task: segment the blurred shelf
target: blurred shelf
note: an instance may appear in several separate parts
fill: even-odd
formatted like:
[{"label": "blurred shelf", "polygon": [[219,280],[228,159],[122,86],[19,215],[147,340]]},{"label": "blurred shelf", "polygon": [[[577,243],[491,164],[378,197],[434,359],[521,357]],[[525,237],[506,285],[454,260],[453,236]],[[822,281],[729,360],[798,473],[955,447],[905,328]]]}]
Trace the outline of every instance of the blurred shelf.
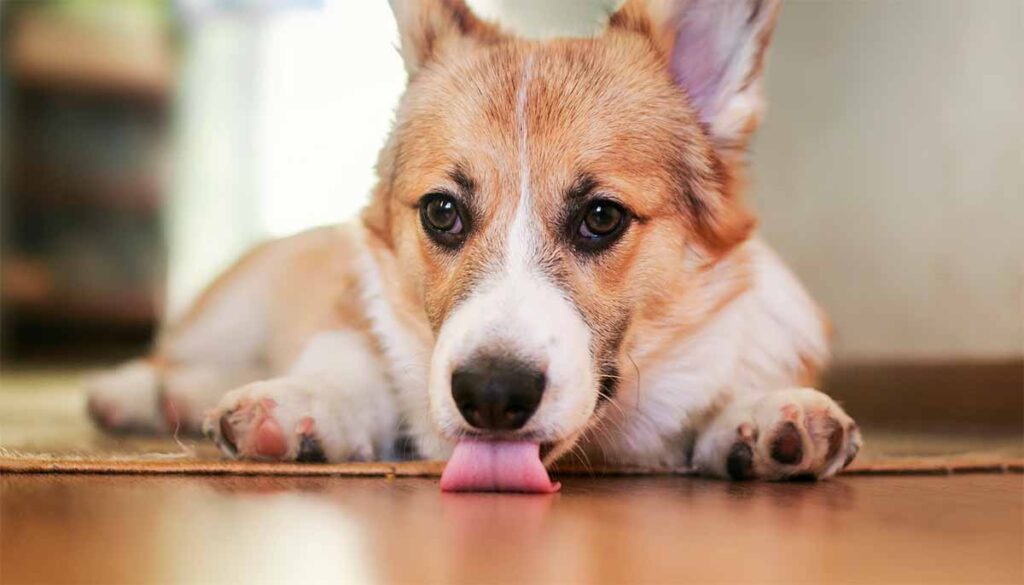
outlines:
[{"label": "blurred shelf", "polygon": [[3,311],[0,358],[58,353],[75,357],[94,350],[104,343],[136,347],[148,341],[158,320],[164,263],[161,226],[163,141],[169,129],[170,99],[176,84],[169,7],[157,0],[121,2],[0,2],[3,27],[0,50],[2,68],[4,137],[2,217],[3,253],[0,269],[0,301]]},{"label": "blurred shelf", "polygon": [[57,11],[41,9],[23,11],[13,24],[4,50],[9,72],[21,86],[46,89],[50,91],[105,95],[121,99],[133,99],[147,102],[164,103],[170,95],[174,79],[173,60],[168,36],[151,25],[132,29],[66,16]]},{"label": "blurred shelf", "polygon": [[18,319],[24,321],[59,323],[71,322],[100,324],[113,327],[143,327],[151,325],[157,321],[156,303],[148,292],[124,292],[101,295],[82,295],[66,293],[55,293],[33,298],[7,296],[6,291],[3,297],[4,310],[8,315],[16,314]]},{"label": "blurred shelf", "polygon": [[21,194],[19,201],[28,208],[49,211],[57,207],[71,208],[78,207],[94,208],[112,211],[151,214],[159,212],[162,202],[160,186],[156,177],[149,175],[114,175],[106,176],[98,174],[75,176],[71,174],[64,174],[41,168],[26,167],[17,169],[12,191]]},{"label": "blurred shelf", "polygon": [[4,261],[1,299],[6,316],[16,315],[19,320],[47,323],[75,322],[105,324],[116,327],[120,326],[137,327],[151,325],[157,320],[157,306],[156,299],[152,292],[141,288],[99,291],[87,291],[57,284],[57,275],[44,263],[25,258],[7,257]]}]

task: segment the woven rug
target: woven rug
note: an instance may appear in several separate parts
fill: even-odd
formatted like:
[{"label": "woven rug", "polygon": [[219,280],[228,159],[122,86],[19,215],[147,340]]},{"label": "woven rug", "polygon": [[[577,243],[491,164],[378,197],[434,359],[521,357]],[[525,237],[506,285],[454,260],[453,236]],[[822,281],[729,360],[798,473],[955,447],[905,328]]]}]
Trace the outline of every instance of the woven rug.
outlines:
[{"label": "woven rug", "polygon": [[[28,372],[0,377],[0,473],[61,473],[320,476],[437,477],[445,463],[434,461],[350,463],[328,464],[249,462],[224,460],[209,442],[189,438],[112,436],[98,431],[85,416],[85,398],[79,387],[80,372]],[[1024,438],[1013,432],[950,432],[947,428],[914,432],[864,428],[865,449],[844,474],[938,474],[980,472],[1000,473],[1024,471]],[[568,461],[555,466],[554,475],[618,476],[659,474],[684,475],[691,473],[688,469],[612,467],[590,465],[584,461]]]}]

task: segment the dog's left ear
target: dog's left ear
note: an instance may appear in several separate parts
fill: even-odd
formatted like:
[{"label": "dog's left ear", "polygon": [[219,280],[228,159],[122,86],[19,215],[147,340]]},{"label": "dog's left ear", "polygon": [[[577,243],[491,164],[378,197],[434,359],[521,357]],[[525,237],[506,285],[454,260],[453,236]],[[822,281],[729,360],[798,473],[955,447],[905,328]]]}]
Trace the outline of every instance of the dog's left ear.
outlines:
[{"label": "dog's left ear", "polygon": [[408,75],[413,77],[421,67],[437,57],[445,47],[464,42],[491,43],[504,38],[498,27],[477,17],[462,0],[388,0],[395,15],[400,36],[401,52]]},{"label": "dog's left ear", "polygon": [[630,31],[648,36],[655,46],[664,56],[673,76],[688,94],[691,104],[720,150],[744,150],[750,135],[758,125],[763,107],[762,80],[765,50],[770,42],[781,0],[628,0],[609,20],[609,28]]}]

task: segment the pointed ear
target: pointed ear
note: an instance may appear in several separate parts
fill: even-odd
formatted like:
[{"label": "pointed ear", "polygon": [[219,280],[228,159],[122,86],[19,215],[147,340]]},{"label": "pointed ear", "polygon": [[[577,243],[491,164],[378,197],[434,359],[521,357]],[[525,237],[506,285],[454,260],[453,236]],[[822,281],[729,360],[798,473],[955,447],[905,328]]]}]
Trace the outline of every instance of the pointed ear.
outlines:
[{"label": "pointed ear", "polygon": [[406,70],[411,77],[425,64],[435,58],[446,45],[461,42],[474,42],[487,43],[500,41],[503,37],[498,27],[475,16],[462,0],[388,0],[395,15],[399,31],[401,54],[404,60]]},{"label": "pointed ear", "polygon": [[609,29],[626,30],[648,36],[657,49],[663,54],[674,77],[689,96],[691,104],[718,146],[723,149],[744,149],[752,132],[758,125],[763,108],[762,79],[765,51],[770,42],[781,0],[629,0],[609,18]]}]

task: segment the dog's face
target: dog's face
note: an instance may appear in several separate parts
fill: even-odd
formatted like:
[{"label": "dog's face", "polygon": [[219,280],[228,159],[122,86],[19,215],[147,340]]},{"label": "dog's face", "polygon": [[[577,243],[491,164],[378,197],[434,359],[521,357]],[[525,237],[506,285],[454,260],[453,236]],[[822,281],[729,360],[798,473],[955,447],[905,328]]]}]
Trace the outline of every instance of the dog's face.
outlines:
[{"label": "dog's face", "polygon": [[[760,2],[736,2],[735,27],[725,27],[743,55],[706,56],[720,63],[681,66],[675,54],[687,44],[682,8],[656,10],[634,1],[612,16],[607,33],[599,38],[529,42],[509,38],[454,1],[426,0],[396,5],[410,80],[392,137],[380,160],[381,184],[366,220],[387,236],[437,338],[429,373],[431,414],[445,436],[514,437],[553,445],[566,444],[586,428],[604,401],[614,397],[632,327],[641,314],[654,314],[684,288],[686,271],[713,262],[748,237],[753,221],[739,203],[735,187],[736,160],[759,113],[756,84],[763,47],[774,16],[774,7],[761,14]],[[702,95],[679,80],[700,77]],[[708,24],[698,18],[689,19],[697,35]],[[747,77],[736,83],[736,66]]]}]

